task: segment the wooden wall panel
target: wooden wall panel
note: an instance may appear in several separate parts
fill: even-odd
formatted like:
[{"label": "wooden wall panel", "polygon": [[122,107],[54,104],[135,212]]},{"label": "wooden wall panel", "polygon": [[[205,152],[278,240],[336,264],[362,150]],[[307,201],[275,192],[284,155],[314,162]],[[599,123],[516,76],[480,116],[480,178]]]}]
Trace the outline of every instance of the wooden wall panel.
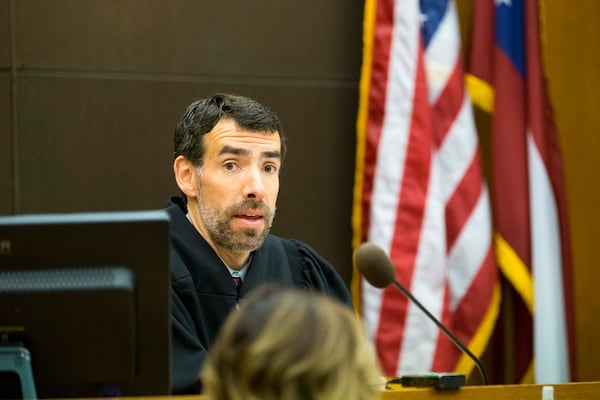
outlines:
[{"label": "wooden wall panel", "polygon": [[291,147],[284,168],[274,233],[305,240],[324,253],[349,281],[351,264],[350,229],[358,79],[361,59],[362,5],[349,8],[344,0],[293,2],[254,1],[217,2],[159,1],[88,2],[25,0],[14,2],[17,40],[18,95],[20,212],[51,212],[153,208],[162,205],[169,194],[176,192],[171,170],[172,134],[175,122],[190,101],[217,91],[231,91],[257,98],[279,112]]},{"label": "wooden wall panel", "polygon": [[10,65],[10,15],[9,0],[0,0],[0,69],[9,69]]},{"label": "wooden wall panel", "polygon": [[356,135],[354,118],[348,117],[356,115],[358,90],[354,88],[298,88],[269,89],[265,94],[274,91],[278,98],[273,103],[283,120],[288,142],[288,153],[282,172],[281,188],[274,231],[282,236],[299,238],[309,243],[333,263],[346,281],[350,282],[352,269],[351,224]]},{"label": "wooden wall panel", "polygon": [[9,96],[10,90],[10,78],[8,74],[0,73],[0,216],[14,213],[13,196],[14,184],[12,179],[13,171],[13,146],[10,127],[10,100]]},{"label": "wooden wall panel", "polygon": [[89,211],[156,208],[163,203],[170,188],[171,134],[176,107],[170,102],[173,98],[161,92],[159,82],[115,81],[92,79],[19,77],[18,117],[20,213]]},{"label": "wooden wall panel", "polygon": [[0,215],[10,214],[14,212],[13,203],[12,159],[12,141],[10,119],[11,108],[10,95],[10,12],[8,0],[0,0]]},{"label": "wooden wall panel", "polygon": [[294,80],[304,78],[350,79],[354,81],[360,64],[359,54],[361,38],[361,6],[351,6],[344,0],[275,2],[267,0],[245,1],[210,1],[194,2],[179,0],[166,3],[162,0],[132,0],[112,2],[21,0],[16,5],[19,62],[27,69],[39,69],[184,74],[257,78],[280,77]]},{"label": "wooden wall panel", "polygon": [[600,235],[600,189],[598,183],[600,171],[600,137],[598,130],[600,119],[598,108],[600,101],[600,76],[597,71],[600,66],[600,45],[596,39],[600,34],[598,19],[600,15],[600,3],[590,0],[564,3],[545,0],[543,9],[545,58],[550,90],[552,97],[560,136],[563,155],[572,240],[578,369],[578,379],[588,381],[600,379],[597,367],[599,355],[597,341],[600,336],[600,301],[597,295],[600,273],[598,266],[598,242]]}]

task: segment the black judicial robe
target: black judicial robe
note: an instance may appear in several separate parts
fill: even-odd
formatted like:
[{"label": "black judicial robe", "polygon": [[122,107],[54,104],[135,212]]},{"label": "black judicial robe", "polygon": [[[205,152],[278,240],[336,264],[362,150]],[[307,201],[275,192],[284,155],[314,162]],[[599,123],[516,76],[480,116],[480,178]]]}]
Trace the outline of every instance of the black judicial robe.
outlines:
[{"label": "black judicial robe", "polygon": [[[172,245],[171,258],[171,318],[172,330],[171,382],[173,394],[198,393],[200,389],[199,374],[207,352],[229,312],[237,306],[238,298],[234,282],[229,272],[221,260],[186,217],[185,206],[181,198],[173,197],[166,209],[170,216]],[[238,297],[243,298],[249,291],[265,282],[277,282],[283,285],[322,292],[352,307],[351,299],[347,286],[331,265],[313,249],[305,243],[269,235],[262,246],[254,252]]]}]

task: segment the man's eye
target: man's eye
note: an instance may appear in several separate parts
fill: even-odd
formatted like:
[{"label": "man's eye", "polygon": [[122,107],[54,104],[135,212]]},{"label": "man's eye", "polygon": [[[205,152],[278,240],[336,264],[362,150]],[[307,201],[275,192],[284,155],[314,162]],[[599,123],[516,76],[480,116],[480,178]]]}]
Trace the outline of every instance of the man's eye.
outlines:
[{"label": "man's eye", "polygon": [[231,171],[235,169],[235,163],[231,162],[228,162],[224,164],[224,168],[229,171]]},{"label": "man's eye", "polygon": [[276,173],[277,171],[277,167],[274,165],[266,165],[264,168],[265,172],[270,173]]}]

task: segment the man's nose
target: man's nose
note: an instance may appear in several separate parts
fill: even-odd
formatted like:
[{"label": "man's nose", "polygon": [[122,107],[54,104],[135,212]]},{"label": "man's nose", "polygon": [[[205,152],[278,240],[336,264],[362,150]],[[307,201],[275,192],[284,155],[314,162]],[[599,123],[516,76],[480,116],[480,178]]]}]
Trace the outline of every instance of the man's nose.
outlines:
[{"label": "man's nose", "polygon": [[256,168],[251,168],[248,172],[245,178],[244,187],[244,197],[247,198],[257,199],[259,200],[263,198],[265,194],[265,186],[262,175],[260,169]]}]

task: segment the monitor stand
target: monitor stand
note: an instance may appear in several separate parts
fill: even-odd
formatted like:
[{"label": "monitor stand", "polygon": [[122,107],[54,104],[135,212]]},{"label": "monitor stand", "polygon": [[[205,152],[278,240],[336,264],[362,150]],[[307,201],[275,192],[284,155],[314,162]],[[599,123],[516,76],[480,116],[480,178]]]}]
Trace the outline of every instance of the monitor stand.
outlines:
[{"label": "monitor stand", "polygon": [[29,351],[24,347],[20,346],[0,345],[0,371],[13,372],[18,375],[21,385],[22,396],[24,400],[36,400],[37,396],[35,388],[33,375],[31,365],[31,360]]}]

